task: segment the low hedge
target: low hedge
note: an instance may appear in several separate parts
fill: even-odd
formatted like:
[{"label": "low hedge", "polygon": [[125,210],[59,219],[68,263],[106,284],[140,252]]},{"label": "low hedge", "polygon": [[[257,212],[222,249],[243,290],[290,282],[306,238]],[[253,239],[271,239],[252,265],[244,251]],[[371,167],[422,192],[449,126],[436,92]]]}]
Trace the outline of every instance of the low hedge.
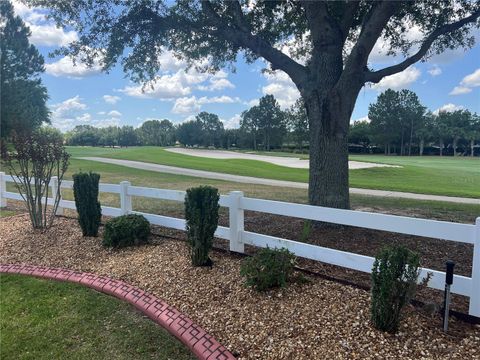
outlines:
[{"label": "low hedge", "polygon": [[134,246],[148,243],[148,238],[150,234],[150,224],[143,215],[129,214],[131,215],[125,215],[111,219],[105,225],[103,240],[103,245],[107,247],[122,248],[120,247]]}]

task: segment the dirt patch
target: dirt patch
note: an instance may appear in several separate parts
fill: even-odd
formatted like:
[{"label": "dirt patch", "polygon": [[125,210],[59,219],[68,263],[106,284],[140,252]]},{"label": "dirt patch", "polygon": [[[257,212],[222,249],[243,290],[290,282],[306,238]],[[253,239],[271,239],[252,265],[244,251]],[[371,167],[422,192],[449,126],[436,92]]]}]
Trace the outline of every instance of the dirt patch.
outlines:
[{"label": "dirt patch", "polygon": [[342,359],[393,358],[480,358],[480,327],[466,324],[455,319],[451,320],[451,334],[445,336],[440,329],[440,317],[428,317],[410,306],[398,335],[390,335],[374,330],[369,323],[369,293],[360,289],[310,276],[307,284],[296,283],[286,288],[263,294],[257,293],[243,286],[243,281],[239,274],[241,258],[216,251],[212,254],[213,268],[194,268],[190,266],[186,243],[153,236],[151,245],[117,251],[102,249],[99,238],[83,238],[75,219],[58,218],[53,228],[44,233],[35,232],[30,228],[26,214],[0,220],[0,262],[5,263],[25,263],[82,270],[121,279],[147,290],[164,299],[195,320],[241,359],[312,359],[331,358]]}]

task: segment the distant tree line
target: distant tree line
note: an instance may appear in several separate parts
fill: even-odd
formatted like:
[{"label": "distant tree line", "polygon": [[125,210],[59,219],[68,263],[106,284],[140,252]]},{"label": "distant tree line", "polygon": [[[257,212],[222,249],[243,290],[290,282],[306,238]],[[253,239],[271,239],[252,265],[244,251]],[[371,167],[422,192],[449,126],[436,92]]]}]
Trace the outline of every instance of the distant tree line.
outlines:
[{"label": "distant tree line", "polygon": [[480,153],[480,129],[480,116],[467,110],[441,111],[433,113],[423,106],[414,92],[407,90],[396,91],[389,89],[379,95],[377,101],[369,106],[368,121],[359,121],[351,125],[349,136],[350,150],[358,152],[382,152],[387,155],[395,154],[400,155],[469,155],[473,156]]},{"label": "distant tree line", "polygon": [[[306,111],[301,99],[286,110],[282,110],[276,99],[271,94],[260,98],[258,105],[253,106],[241,114],[239,129],[225,129],[223,123],[215,113],[201,112],[192,120],[175,125],[170,120],[148,120],[136,129],[131,126],[98,128],[87,125],[77,126],[65,136],[69,145],[120,147],[143,145],[158,146],[171,146],[177,143],[187,147],[236,148],[268,151],[273,150],[308,152],[309,146],[309,125]],[[369,120],[355,122],[350,126],[349,141],[349,151],[355,153],[383,153],[387,155],[472,155],[480,153],[480,123],[479,116],[466,110],[431,112],[421,104],[416,94],[408,90],[395,91],[390,89],[380,94],[376,102],[369,106]]]}]

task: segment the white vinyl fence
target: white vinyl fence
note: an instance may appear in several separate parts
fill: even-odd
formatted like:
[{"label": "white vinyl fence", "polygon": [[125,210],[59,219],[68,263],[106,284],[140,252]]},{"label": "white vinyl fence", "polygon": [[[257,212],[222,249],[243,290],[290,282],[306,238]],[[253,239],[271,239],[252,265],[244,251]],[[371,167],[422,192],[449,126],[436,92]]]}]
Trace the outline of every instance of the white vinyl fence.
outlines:
[{"label": "white vinyl fence", "polygon": [[[246,210],[359,227],[472,244],[474,248],[471,278],[455,274],[451,292],[470,297],[469,314],[480,317],[480,216],[476,220],[475,225],[389,215],[306,205],[244,197],[241,191],[233,191],[226,195],[221,195],[220,206],[229,208],[229,227],[218,226],[215,235],[219,238],[228,240],[232,251],[244,253],[244,244],[260,247],[286,248],[298,256],[368,273],[370,273],[375,258],[357,254],[247,231],[244,230],[244,211]],[[121,207],[117,208],[102,206],[102,214],[115,217],[125,214],[142,214],[153,224],[185,231],[185,220],[171,217],[134,211],[132,205],[132,196],[183,202],[185,197],[185,191],[180,191],[132,186],[127,180],[117,184],[100,184],[99,191],[119,194]],[[420,272],[419,282],[430,273],[429,287],[440,290],[444,290],[445,272],[423,268]],[[5,207],[7,199],[22,200],[20,194],[6,191],[6,182],[14,182],[11,176],[0,173],[0,206]],[[56,214],[62,214],[64,208],[75,209],[74,201],[61,200]],[[73,181],[63,181],[60,188],[72,189]],[[58,184],[55,177],[51,184],[53,191]]]}]

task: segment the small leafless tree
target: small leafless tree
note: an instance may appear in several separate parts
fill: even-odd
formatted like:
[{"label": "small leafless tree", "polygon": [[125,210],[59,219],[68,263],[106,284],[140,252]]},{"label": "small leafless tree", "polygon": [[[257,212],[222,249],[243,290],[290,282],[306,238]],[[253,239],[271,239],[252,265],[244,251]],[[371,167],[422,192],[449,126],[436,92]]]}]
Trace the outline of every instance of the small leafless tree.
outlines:
[{"label": "small leafless tree", "polygon": [[[52,225],[60,199],[60,186],[69,164],[69,155],[64,147],[62,134],[55,130],[48,128],[42,128],[29,134],[14,135],[12,139],[14,150],[4,155],[4,162],[12,175],[16,186],[18,190],[25,202],[29,213],[32,225],[34,229],[47,229]],[[55,194],[50,194],[49,193],[50,183],[53,176],[57,176],[58,180],[58,186]],[[54,199],[51,208],[48,207],[48,200],[49,194]]]}]

